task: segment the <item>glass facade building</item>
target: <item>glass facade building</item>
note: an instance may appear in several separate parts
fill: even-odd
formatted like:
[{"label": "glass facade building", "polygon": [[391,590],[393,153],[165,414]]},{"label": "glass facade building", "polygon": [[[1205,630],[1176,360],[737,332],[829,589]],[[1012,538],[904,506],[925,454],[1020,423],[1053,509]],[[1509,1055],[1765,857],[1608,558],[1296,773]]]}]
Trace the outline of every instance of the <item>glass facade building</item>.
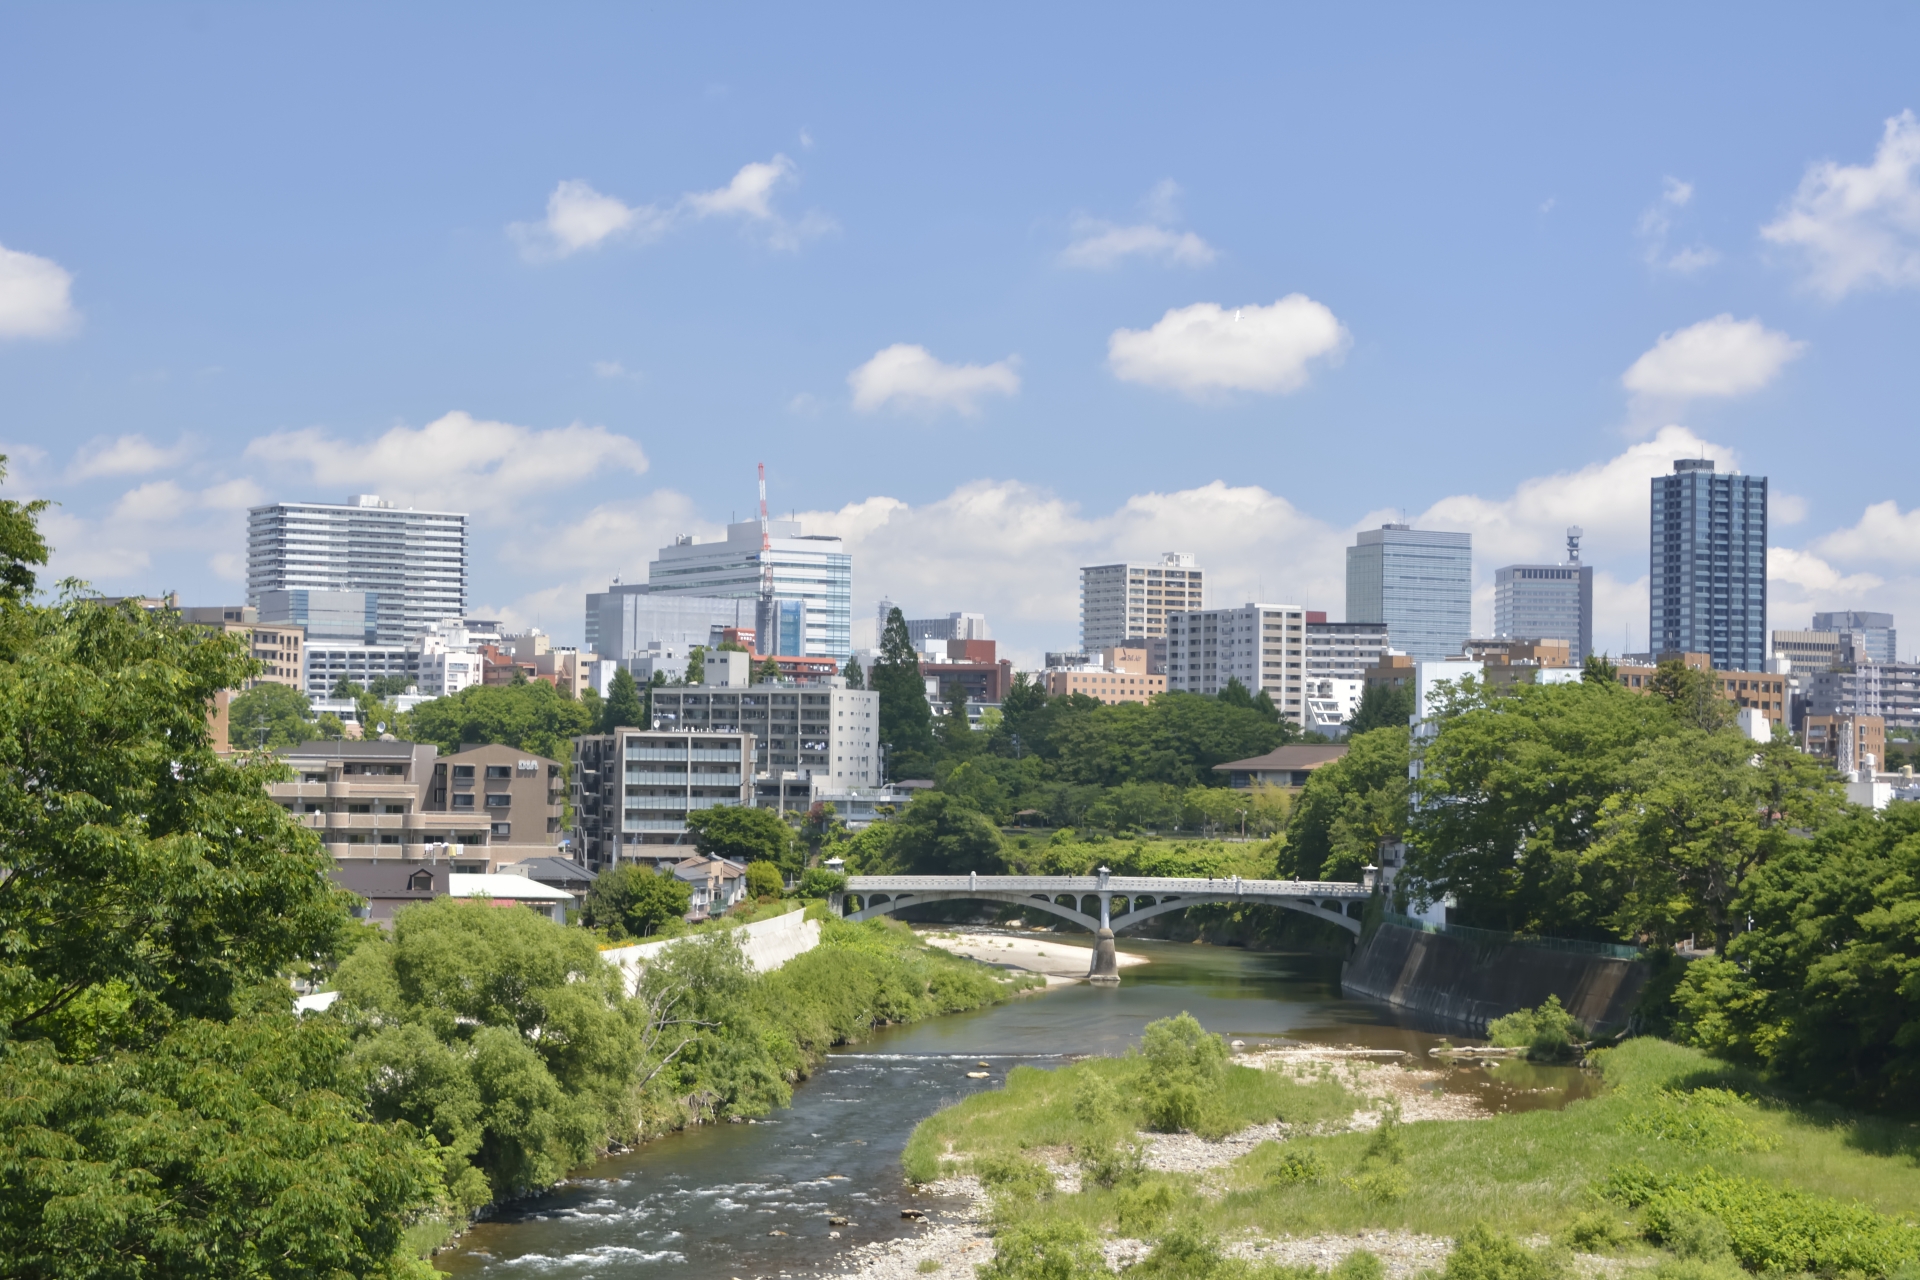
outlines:
[{"label": "glass facade building", "polygon": [[[828,656],[844,661],[851,653],[852,558],[837,535],[803,535],[799,522],[774,520],[769,526],[775,609],[773,618],[753,624],[773,637],[776,647],[769,651],[766,640],[755,637],[760,652],[794,656]],[[757,520],[729,524],[724,542],[702,543],[688,536],[661,550],[649,568],[648,595],[689,595],[758,600],[762,579],[761,529]]]},{"label": "glass facade building", "polygon": [[1346,621],[1385,624],[1390,646],[1418,660],[1435,660],[1458,655],[1471,635],[1471,534],[1416,530],[1405,524],[1389,524],[1357,534],[1356,545],[1347,549]]},{"label": "glass facade building", "polygon": [[1649,633],[1651,654],[1694,652],[1708,654],[1716,670],[1763,671],[1766,658],[1767,567],[1767,478],[1736,474],[1716,475],[1712,460],[1684,459],[1674,462],[1674,474],[1651,480],[1650,597]]},{"label": "glass facade building", "polygon": [[1514,639],[1563,639],[1569,642],[1573,656],[1580,660],[1592,652],[1592,567],[1578,564],[1555,565],[1512,565],[1495,570],[1494,637]]},{"label": "glass facade building", "polygon": [[395,646],[423,633],[431,623],[464,616],[466,605],[468,534],[466,514],[397,508],[375,495],[360,495],[343,504],[282,503],[250,509],[248,523],[248,603],[258,607],[269,592],[365,593],[375,615],[370,642]]}]

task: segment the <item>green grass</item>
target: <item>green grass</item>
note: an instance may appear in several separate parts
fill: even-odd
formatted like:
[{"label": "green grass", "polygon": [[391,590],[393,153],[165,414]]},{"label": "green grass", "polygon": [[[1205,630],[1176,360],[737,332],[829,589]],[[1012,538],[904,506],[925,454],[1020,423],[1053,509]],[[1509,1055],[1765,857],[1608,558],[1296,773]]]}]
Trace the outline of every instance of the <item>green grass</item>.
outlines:
[{"label": "green grass", "polygon": [[[1675,1237],[1674,1214],[1718,1214],[1691,1260],[1669,1258],[1662,1268],[1689,1276],[1728,1271],[1727,1242],[1748,1264],[1796,1270],[1841,1257],[1856,1274],[1907,1273],[1920,1248],[1920,1128],[1805,1104],[1765,1092],[1756,1080],[1687,1048],[1642,1038],[1597,1056],[1609,1088],[1562,1110],[1509,1114],[1478,1121],[1423,1122],[1398,1126],[1393,1137],[1345,1132],[1265,1144],[1216,1174],[1226,1193],[1211,1199],[1193,1178],[1148,1174],[1132,1183],[1002,1207],[1001,1219],[1161,1238],[1178,1229],[1229,1239],[1250,1232],[1274,1236],[1389,1228],[1455,1238],[1472,1223],[1489,1223],[1514,1236],[1542,1234],[1590,1248],[1648,1248],[1641,1240]],[[1010,1074],[1005,1090],[972,1097],[922,1122],[907,1147],[907,1171],[921,1179],[948,1162],[1044,1148],[1098,1149],[1129,1138],[1138,1109],[1135,1060],[1093,1060],[1049,1072],[1025,1068]],[[1221,1102],[1248,1123],[1277,1116],[1308,1124],[1350,1111],[1356,1100],[1334,1085],[1248,1079],[1261,1074],[1235,1067]],[[1084,1076],[1100,1076],[1123,1098],[1120,1113],[1098,1124],[1075,1116],[1072,1101]],[[1652,1200],[1601,1194],[1624,1169],[1671,1189]],[[1866,1254],[1821,1241],[1822,1231],[1878,1240]]]}]

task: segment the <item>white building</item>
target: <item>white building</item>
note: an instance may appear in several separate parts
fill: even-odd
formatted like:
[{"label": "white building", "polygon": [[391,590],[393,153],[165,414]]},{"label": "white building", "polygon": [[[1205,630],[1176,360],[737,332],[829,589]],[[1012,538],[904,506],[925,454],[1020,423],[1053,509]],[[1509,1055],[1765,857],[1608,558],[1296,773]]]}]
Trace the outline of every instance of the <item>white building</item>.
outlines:
[{"label": "white building", "polygon": [[1166,622],[1167,690],[1213,695],[1221,692],[1235,677],[1254,696],[1264,689],[1285,717],[1297,724],[1305,724],[1305,610],[1295,605],[1249,603],[1237,608],[1170,613]]},{"label": "white building", "polygon": [[1304,728],[1338,739],[1345,737],[1347,724],[1357,712],[1366,684],[1361,679],[1310,678],[1305,685],[1305,712],[1302,723]]},{"label": "white building", "polygon": [[662,687],[653,691],[653,716],[655,729],[702,733],[748,733],[754,737],[754,777],[789,775],[797,779],[820,778],[833,789],[871,788],[882,784],[882,766],[878,741],[878,692],[847,689],[843,678],[749,683],[745,654],[708,654],[703,685]]},{"label": "white building", "polygon": [[[756,646],[761,653],[789,656],[828,656],[843,660],[851,653],[852,560],[837,535],[805,535],[799,522],[774,520],[769,523],[774,602],[772,618],[755,617]],[[648,595],[684,595],[757,600],[762,590],[762,532],[757,520],[729,524],[725,541],[706,543],[691,535],[680,536],[649,567]],[[598,641],[605,653],[606,636]]]},{"label": "white building", "polygon": [[258,606],[268,592],[363,592],[370,596],[376,623],[373,639],[384,645],[398,645],[423,631],[431,621],[464,614],[466,601],[468,536],[466,513],[398,509],[376,495],[358,495],[343,503],[279,503],[250,509],[248,525],[248,603]]},{"label": "white building", "polygon": [[1081,572],[1081,645],[1086,650],[1125,646],[1167,635],[1167,618],[1175,612],[1202,608],[1203,572],[1195,566],[1195,558],[1191,553],[1169,552],[1153,563],[1124,563],[1082,567]]}]

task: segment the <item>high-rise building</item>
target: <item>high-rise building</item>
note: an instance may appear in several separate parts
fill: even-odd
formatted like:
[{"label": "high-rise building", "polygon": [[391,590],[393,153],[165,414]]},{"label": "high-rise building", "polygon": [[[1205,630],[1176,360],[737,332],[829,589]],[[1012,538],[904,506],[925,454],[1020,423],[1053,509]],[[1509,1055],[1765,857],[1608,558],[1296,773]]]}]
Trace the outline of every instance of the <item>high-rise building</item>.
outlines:
[{"label": "high-rise building", "polygon": [[1126,646],[1166,636],[1169,614],[1202,608],[1203,572],[1195,566],[1195,558],[1191,553],[1169,552],[1153,563],[1124,563],[1082,567],[1081,574],[1081,646],[1087,650]]},{"label": "high-rise building", "polygon": [[1520,564],[1495,570],[1494,637],[1510,639],[1562,639],[1568,642],[1576,659],[1582,660],[1592,652],[1592,566],[1581,564],[1579,542],[1583,531],[1576,527],[1568,529],[1566,561],[1559,564]]},{"label": "high-rise building", "polygon": [[983,613],[955,612],[941,618],[919,619],[904,619],[909,635],[919,651],[931,651],[935,644],[958,640],[990,641],[992,637]]},{"label": "high-rise building", "polygon": [[1756,672],[1765,669],[1767,590],[1767,478],[1735,474],[1717,475],[1710,459],[1681,459],[1674,462],[1674,474],[1651,480],[1650,597],[1649,637],[1651,654],[1686,652],[1707,654],[1716,670]]},{"label": "high-rise building", "polygon": [[750,597],[655,594],[644,584],[615,584],[608,591],[586,595],[585,649],[604,657],[626,662],[645,657],[655,643],[681,654],[690,646],[718,644],[713,635],[719,630],[755,628],[757,601]]},{"label": "high-rise building", "polygon": [[1190,611],[1172,614],[1167,621],[1166,689],[1211,695],[1224,690],[1231,679],[1238,679],[1251,695],[1266,690],[1275,706],[1295,724],[1303,723],[1304,662],[1306,611],[1294,605],[1249,603],[1238,608]]},{"label": "high-rise building", "polygon": [[[756,628],[756,646],[761,653],[791,656],[827,656],[843,661],[851,652],[852,558],[837,535],[805,535],[799,522],[772,520],[768,526],[773,585],[772,616],[746,623]],[[763,586],[762,531],[758,520],[729,524],[724,542],[702,543],[694,536],[678,536],[672,546],[662,548],[650,566],[646,594],[721,597],[758,602]]]},{"label": "high-rise building", "polygon": [[1836,611],[1813,614],[1812,629],[1816,632],[1849,633],[1852,637],[1853,661],[1870,661],[1880,663],[1897,663],[1897,635],[1892,614],[1879,612]]},{"label": "high-rise building", "polygon": [[1346,619],[1350,622],[1385,623],[1394,647],[1418,660],[1440,660],[1456,654],[1471,635],[1471,534],[1416,530],[1405,524],[1387,524],[1376,530],[1361,531],[1347,552]]},{"label": "high-rise building", "polygon": [[398,509],[376,495],[358,495],[343,503],[279,503],[250,509],[248,535],[248,603],[259,606],[268,592],[365,592],[372,600],[375,624],[371,642],[396,646],[423,632],[430,623],[463,616],[466,602],[468,541],[467,516],[463,513]]}]

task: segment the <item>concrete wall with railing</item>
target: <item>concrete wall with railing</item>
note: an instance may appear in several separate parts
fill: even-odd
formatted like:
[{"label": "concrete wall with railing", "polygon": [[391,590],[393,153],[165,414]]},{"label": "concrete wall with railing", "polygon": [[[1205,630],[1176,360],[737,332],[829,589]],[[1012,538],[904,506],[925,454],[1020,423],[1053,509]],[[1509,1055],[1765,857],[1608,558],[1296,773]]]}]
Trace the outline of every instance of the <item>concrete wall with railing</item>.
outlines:
[{"label": "concrete wall with railing", "polygon": [[[796,909],[775,917],[738,927],[731,932],[749,967],[759,974],[775,970],[797,956],[811,950],[819,944],[821,929],[820,922],[807,920],[803,909]],[[603,958],[625,971],[630,991],[635,988],[642,973],[666,948],[685,942],[697,941],[703,934],[611,949],[601,952]]]}]

